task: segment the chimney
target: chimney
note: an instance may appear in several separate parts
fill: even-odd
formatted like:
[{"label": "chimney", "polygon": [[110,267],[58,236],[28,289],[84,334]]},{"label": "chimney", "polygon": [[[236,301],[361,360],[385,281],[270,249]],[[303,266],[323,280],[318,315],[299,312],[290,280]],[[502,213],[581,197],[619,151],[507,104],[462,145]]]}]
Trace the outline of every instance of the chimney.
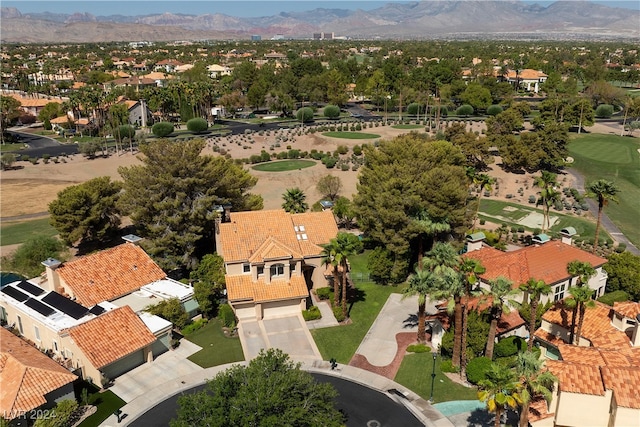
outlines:
[{"label": "chimney", "polygon": [[479,232],[468,235],[467,236],[466,252],[469,252],[481,249],[484,241],[486,237],[483,232]]},{"label": "chimney", "polygon": [[126,242],[130,243],[135,244],[139,243],[142,239],[142,238],[136,235],[132,234],[129,234],[121,237]]},{"label": "chimney", "polygon": [[41,263],[45,266],[47,280],[46,285],[46,289],[50,291],[54,291],[59,293],[63,293],[61,288],[59,275],[55,270],[63,263],[53,258],[49,258]]},{"label": "chimney", "polygon": [[560,232],[561,238],[561,242],[568,245],[572,245],[572,240],[573,236],[577,234],[577,233],[574,227],[565,227],[567,228],[563,228]]},{"label": "chimney", "polygon": [[231,221],[230,216],[232,205],[228,203],[223,205],[224,213],[222,220],[222,222],[226,223]]},{"label": "chimney", "polygon": [[640,346],[640,315],[639,313],[636,317],[636,324],[633,330],[632,339],[631,339],[633,348],[634,347],[636,347]]}]

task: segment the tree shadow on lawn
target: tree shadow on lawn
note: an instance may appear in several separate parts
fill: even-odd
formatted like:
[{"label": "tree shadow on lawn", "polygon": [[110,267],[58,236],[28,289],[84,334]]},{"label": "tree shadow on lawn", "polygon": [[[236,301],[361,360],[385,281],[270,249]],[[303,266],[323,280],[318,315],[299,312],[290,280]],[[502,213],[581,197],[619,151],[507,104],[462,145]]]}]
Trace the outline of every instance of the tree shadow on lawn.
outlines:
[{"label": "tree shadow on lawn", "polygon": [[350,314],[353,307],[356,302],[362,302],[366,301],[366,293],[365,291],[354,286],[348,288],[347,297],[347,301],[349,302],[348,313]]}]

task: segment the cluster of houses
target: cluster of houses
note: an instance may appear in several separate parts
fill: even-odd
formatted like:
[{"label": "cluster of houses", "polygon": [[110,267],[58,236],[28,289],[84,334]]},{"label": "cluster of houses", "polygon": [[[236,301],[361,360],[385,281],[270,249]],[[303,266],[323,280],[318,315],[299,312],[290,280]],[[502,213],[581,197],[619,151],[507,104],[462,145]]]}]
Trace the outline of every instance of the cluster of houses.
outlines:
[{"label": "cluster of houses", "polygon": [[[170,279],[138,244],[139,238],[129,235],[121,245],[64,263],[51,259],[44,261],[46,271],[42,276],[5,285],[0,291],[0,318],[19,338],[6,329],[1,330],[0,378],[3,390],[0,408],[6,415],[50,405],[73,394],[71,385],[78,377],[103,385],[171,348],[171,322],[143,311],[146,306],[168,298],[178,298],[187,312],[194,317],[198,309],[191,286]],[[482,287],[496,277],[507,277],[517,286],[531,278],[542,279],[552,287],[552,293],[542,299],[557,303],[544,316],[535,338],[546,360],[546,367],[560,379],[551,402],[535,401],[531,408],[531,426],[637,425],[640,418],[640,399],[636,391],[640,386],[640,303],[618,303],[612,307],[597,302],[595,308],[587,309],[579,345],[569,344],[571,312],[561,302],[578,280],[567,272],[567,263],[576,260],[590,263],[598,272],[587,283],[597,296],[604,294],[607,276],[602,268],[606,260],[574,247],[571,240],[575,230],[563,229],[562,240],[537,239],[533,245],[505,253],[485,245],[481,234],[469,235],[466,256],[480,260],[487,270],[480,277]],[[225,261],[227,298],[239,321],[271,318],[299,313],[311,303],[309,290],[327,286],[331,273],[322,262],[322,246],[337,235],[338,230],[332,211],[291,214],[281,210],[225,213],[215,225],[216,249]],[[501,334],[528,336],[523,321],[514,309],[501,323]]]}]

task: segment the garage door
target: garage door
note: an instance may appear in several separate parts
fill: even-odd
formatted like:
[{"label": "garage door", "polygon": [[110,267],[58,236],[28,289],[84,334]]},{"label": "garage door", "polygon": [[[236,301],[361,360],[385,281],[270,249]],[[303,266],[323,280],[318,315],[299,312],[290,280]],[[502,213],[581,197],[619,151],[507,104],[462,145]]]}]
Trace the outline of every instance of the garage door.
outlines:
[{"label": "garage door", "polygon": [[255,320],[256,316],[255,306],[253,302],[249,303],[243,304],[233,304],[235,311],[236,317],[241,320],[246,319],[250,320],[251,319]]},{"label": "garage door", "polygon": [[285,301],[279,301],[267,302],[262,304],[263,318],[277,317],[281,316],[292,315],[296,315],[301,312],[300,305],[300,300],[289,300]]},{"label": "garage door", "polygon": [[144,350],[139,350],[109,365],[102,369],[102,371],[107,378],[113,379],[139,366],[145,362]]}]

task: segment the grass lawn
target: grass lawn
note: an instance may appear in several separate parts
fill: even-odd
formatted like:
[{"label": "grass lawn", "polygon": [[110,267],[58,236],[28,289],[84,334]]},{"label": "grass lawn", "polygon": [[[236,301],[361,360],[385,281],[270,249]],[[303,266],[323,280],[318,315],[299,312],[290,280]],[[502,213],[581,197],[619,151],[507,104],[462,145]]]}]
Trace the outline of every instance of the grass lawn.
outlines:
[{"label": "grass lawn", "polygon": [[[310,330],[324,360],[335,358],[339,363],[348,364],[352,357],[391,293],[397,293],[401,291],[400,287],[378,285],[371,282],[355,283],[358,290],[357,302],[353,303],[350,313],[352,324],[335,327]],[[366,272],[366,262],[368,251],[350,259],[352,274]]]},{"label": "grass lawn", "polygon": [[371,139],[380,138],[380,135],[367,133],[357,132],[347,132],[336,131],[332,132],[325,132],[321,134],[324,136],[336,138],[351,139]]},{"label": "grass lawn", "polygon": [[415,124],[398,124],[400,125],[395,125],[391,126],[392,128],[397,129],[420,129],[425,127],[423,125]]},{"label": "grass lawn", "polygon": [[585,176],[586,185],[598,179],[604,179],[614,182],[620,190],[618,194],[619,203],[610,203],[604,211],[620,229],[636,246],[640,245],[640,227],[638,227],[638,218],[640,218],[640,155],[638,151],[640,147],[640,139],[613,135],[588,134],[575,137],[568,146],[569,153],[575,159],[571,166]]},{"label": "grass lawn", "polygon": [[[406,355],[395,378],[395,381],[413,391],[426,400],[430,399],[431,387],[431,375],[433,364],[432,353],[416,353]],[[434,383],[434,391],[433,395],[435,403],[456,400],[477,400],[477,389],[463,386],[452,381],[440,371],[440,365],[441,359],[439,356],[436,361],[436,375]]]},{"label": "grass lawn", "polygon": [[0,153],[15,151],[20,150],[25,148],[25,144],[23,143],[8,143],[4,144],[0,144]]},{"label": "grass lawn", "polygon": [[317,162],[309,160],[284,160],[282,161],[272,161],[259,164],[252,167],[252,169],[260,171],[271,172],[278,172],[285,171],[298,170],[314,166]]},{"label": "grass lawn", "polygon": [[202,349],[188,358],[191,361],[204,368],[221,365],[244,360],[244,355],[241,346],[239,338],[235,337],[231,338],[224,336],[219,319],[211,319],[208,324],[199,330],[185,337],[188,340],[202,347]]},{"label": "grass lawn", "polygon": [[48,217],[44,218],[22,222],[6,223],[0,227],[0,246],[9,245],[22,243],[31,238],[37,236],[44,236],[51,237],[58,234],[57,230],[50,225]]},{"label": "grass lawn", "polygon": [[85,419],[78,427],[93,427],[98,426],[106,419],[113,414],[114,411],[124,406],[126,402],[120,398],[110,390],[103,391],[105,392],[92,394],[89,399],[90,404],[97,406],[97,411],[93,414]]},{"label": "grass lawn", "polygon": [[[523,218],[531,212],[538,212],[542,215],[542,210],[525,205],[483,198],[481,204],[479,217],[491,222],[506,223],[510,226],[519,226],[518,221]],[[551,217],[558,217],[558,221],[551,227],[551,232],[558,232],[562,229],[570,226],[575,228],[579,237],[588,238],[594,236],[595,230],[595,222],[585,218],[569,215],[562,214],[552,208],[550,212]],[[504,207],[510,207],[517,210],[505,211]],[[611,237],[603,230],[604,235]],[[530,231],[534,231],[530,228],[524,227]]]}]

